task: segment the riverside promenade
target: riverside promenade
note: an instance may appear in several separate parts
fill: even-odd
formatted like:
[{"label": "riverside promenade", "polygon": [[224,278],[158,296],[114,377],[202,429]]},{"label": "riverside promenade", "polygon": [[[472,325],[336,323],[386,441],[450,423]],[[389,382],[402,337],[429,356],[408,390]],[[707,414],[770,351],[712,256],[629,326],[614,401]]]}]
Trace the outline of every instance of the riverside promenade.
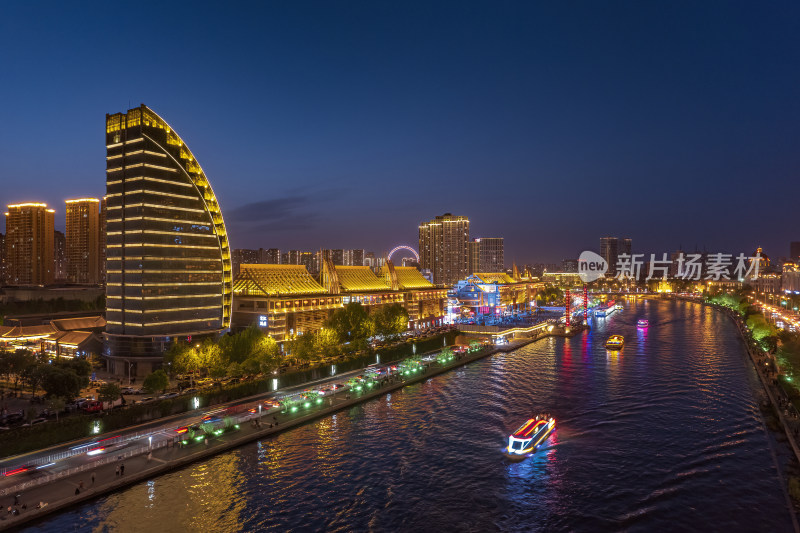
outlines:
[{"label": "riverside promenade", "polygon": [[[49,482],[12,492],[1,499],[0,530],[15,529],[51,514],[136,483],[142,482],[262,438],[266,438],[312,421],[349,408],[412,384],[420,382],[499,352],[509,352],[548,336],[566,336],[562,330],[543,331],[532,337],[514,340],[505,345],[485,348],[442,365],[435,363],[410,376],[392,376],[389,381],[372,389],[339,393],[336,397],[325,398],[322,404],[294,412],[239,414],[237,430],[204,440],[196,441],[182,447],[178,444],[166,443],[154,448],[123,449],[117,453],[109,451],[109,456],[56,478]],[[569,336],[576,334],[576,330],[569,332]],[[47,504],[40,508],[36,507],[41,503]],[[9,508],[17,514],[8,513]]]}]

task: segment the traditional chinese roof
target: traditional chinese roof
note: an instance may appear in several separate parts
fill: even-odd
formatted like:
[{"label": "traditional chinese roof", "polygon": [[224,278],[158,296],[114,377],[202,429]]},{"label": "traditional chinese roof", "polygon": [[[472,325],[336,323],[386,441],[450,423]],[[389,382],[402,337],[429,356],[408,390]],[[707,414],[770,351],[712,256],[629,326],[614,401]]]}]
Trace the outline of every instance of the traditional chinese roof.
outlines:
[{"label": "traditional chinese roof", "polygon": [[234,283],[233,289],[234,293],[239,295],[262,296],[303,294],[319,294],[326,293],[325,289],[311,276],[304,265],[241,264],[240,272]]},{"label": "traditional chinese roof", "polygon": [[93,316],[91,317],[85,317],[62,319],[53,320],[51,323],[55,328],[62,331],[83,330],[88,330],[105,327],[106,323],[105,319],[101,316]]},{"label": "traditional chinese roof", "polygon": [[[415,267],[404,267],[394,266],[394,270],[396,274],[399,290],[434,288],[435,286],[423,276],[419,270]],[[390,276],[389,269],[384,265],[380,271],[380,276],[389,282]]]},{"label": "traditional chinese roof", "polygon": [[477,277],[484,283],[512,284],[517,282],[507,274],[502,272],[500,273],[474,273],[473,275]]},{"label": "traditional chinese roof", "polygon": [[91,331],[65,331],[57,333],[51,335],[48,339],[49,340],[57,342],[61,345],[65,345],[78,347],[79,346],[86,341],[91,339],[95,336]]},{"label": "traditional chinese roof", "polygon": [[369,266],[335,266],[338,282],[342,292],[351,292],[381,290],[387,290],[390,288],[386,281],[376,276]]},{"label": "traditional chinese roof", "polygon": [[39,338],[48,336],[58,331],[51,325],[36,325],[34,326],[0,326],[0,338],[7,339]]}]

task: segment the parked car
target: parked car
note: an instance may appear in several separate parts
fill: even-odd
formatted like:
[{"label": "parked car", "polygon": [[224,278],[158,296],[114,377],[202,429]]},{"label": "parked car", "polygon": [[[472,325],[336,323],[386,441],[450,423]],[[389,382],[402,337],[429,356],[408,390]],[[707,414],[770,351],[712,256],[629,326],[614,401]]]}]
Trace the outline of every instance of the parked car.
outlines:
[{"label": "parked car", "polygon": [[100,412],[103,407],[102,402],[95,400],[91,400],[86,402],[81,406],[81,410],[87,413],[93,413]]},{"label": "parked car", "polygon": [[48,421],[47,420],[46,418],[40,418],[42,417],[29,421],[31,422],[22,425],[21,427],[31,427]]}]

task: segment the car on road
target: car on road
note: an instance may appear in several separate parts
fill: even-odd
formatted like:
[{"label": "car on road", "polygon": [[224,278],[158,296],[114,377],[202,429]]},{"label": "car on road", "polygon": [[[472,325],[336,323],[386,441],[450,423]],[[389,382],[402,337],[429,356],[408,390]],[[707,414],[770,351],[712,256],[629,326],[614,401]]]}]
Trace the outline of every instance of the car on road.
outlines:
[{"label": "car on road", "polygon": [[123,394],[132,395],[137,395],[141,394],[141,389],[139,389],[131,387],[126,387],[121,389],[121,393]]},{"label": "car on road", "polygon": [[174,398],[178,396],[178,393],[176,392],[169,392],[171,393],[162,394],[162,395],[157,398],[159,399],[169,399]]},{"label": "car on road", "polygon": [[198,389],[194,387],[186,389],[183,392],[183,394],[194,394],[200,391],[199,390],[199,389]]}]

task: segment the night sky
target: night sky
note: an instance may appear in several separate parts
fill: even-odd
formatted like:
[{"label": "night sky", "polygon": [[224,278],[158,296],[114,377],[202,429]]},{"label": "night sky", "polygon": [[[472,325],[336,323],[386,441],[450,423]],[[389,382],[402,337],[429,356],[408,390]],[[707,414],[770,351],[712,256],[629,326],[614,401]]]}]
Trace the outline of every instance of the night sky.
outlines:
[{"label": "night sky", "polygon": [[146,103],[170,123],[199,159],[219,198],[233,247],[364,248],[380,253],[404,242],[416,247],[418,223],[449,211],[470,217],[473,236],[505,236],[507,262],[559,261],[597,247],[600,235],[631,236],[635,252],[703,248],[712,251],[750,252],[760,244],[770,256],[786,256],[790,240],[800,240],[800,229],[791,225],[800,187],[800,5],[796,2],[453,2],[360,2],[184,3],[184,8],[145,2],[52,3],[4,2],[0,8],[2,127],[0,131],[0,204],[44,200],[56,208],[57,227],[64,225],[64,198],[105,194],[104,115]]}]

